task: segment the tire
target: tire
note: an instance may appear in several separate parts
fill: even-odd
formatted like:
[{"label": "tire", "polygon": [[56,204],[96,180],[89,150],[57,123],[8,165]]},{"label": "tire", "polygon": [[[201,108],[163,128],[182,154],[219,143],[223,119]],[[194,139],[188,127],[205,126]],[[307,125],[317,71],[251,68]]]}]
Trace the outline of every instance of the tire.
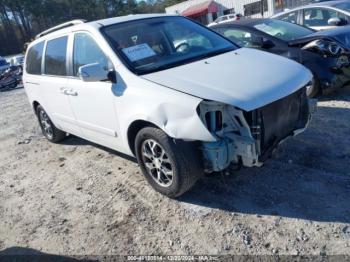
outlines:
[{"label": "tire", "polygon": [[[152,127],[147,127],[141,130],[140,130],[135,139],[135,148],[136,156],[142,172],[151,186],[158,192],[171,198],[176,198],[183,194],[191,188],[201,176],[203,174],[203,170],[199,156],[199,152],[195,143],[172,139],[160,129]],[[165,154],[162,156],[162,151]]]},{"label": "tire", "polygon": [[318,79],[315,75],[314,73],[313,83],[313,87],[311,89],[307,90],[307,96],[311,98],[317,97],[317,96],[321,95],[321,88],[320,81]]},{"label": "tire", "polygon": [[40,126],[43,134],[47,139],[48,140],[53,143],[57,143],[63,140],[66,136],[66,132],[62,131],[55,127],[55,126],[52,122],[47,114],[41,105],[39,105],[36,110],[37,115],[39,123]]}]

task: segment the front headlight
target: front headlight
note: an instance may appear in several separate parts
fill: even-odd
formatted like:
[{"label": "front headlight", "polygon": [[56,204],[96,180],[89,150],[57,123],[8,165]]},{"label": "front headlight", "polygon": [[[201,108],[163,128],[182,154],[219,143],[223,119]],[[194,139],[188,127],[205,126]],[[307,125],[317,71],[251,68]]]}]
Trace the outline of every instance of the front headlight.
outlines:
[{"label": "front headlight", "polygon": [[335,42],[327,40],[315,40],[305,45],[302,49],[322,54],[322,55],[334,57],[338,57],[343,54],[347,51],[339,44]]},{"label": "front headlight", "polygon": [[250,137],[250,130],[249,126],[246,121],[243,111],[236,107],[218,102],[212,101],[202,101],[197,108],[197,112],[203,123],[212,134],[217,137],[221,137],[225,136],[225,133],[230,133],[241,134],[239,135]]}]

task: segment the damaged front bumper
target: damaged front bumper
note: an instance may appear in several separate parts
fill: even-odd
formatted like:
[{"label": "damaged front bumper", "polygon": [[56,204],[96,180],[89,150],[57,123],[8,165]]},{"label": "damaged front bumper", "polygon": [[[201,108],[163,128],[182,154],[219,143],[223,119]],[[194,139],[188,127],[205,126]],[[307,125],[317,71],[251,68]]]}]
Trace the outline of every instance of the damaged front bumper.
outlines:
[{"label": "damaged front bumper", "polygon": [[266,159],[270,157],[274,149],[287,138],[299,134],[305,130],[316,107],[316,100],[307,98],[304,88],[288,96],[262,107],[249,112],[245,112],[237,108],[210,101],[203,102],[200,106],[198,112],[203,122],[211,133],[217,138],[217,142],[202,142],[201,148],[203,155],[205,172],[215,172],[224,170],[232,164],[238,164],[248,167],[261,166]]},{"label": "damaged front bumper", "polygon": [[232,163],[236,164],[240,163],[244,166],[250,167],[257,166],[261,166],[262,164],[259,160],[258,150],[256,141],[253,139],[245,139],[242,137],[238,136],[234,138],[223,138],[217,142],[207,143],[203,143],[202,148],[205,160],[205,171],[207,172],[220,171],[225,169]]}]

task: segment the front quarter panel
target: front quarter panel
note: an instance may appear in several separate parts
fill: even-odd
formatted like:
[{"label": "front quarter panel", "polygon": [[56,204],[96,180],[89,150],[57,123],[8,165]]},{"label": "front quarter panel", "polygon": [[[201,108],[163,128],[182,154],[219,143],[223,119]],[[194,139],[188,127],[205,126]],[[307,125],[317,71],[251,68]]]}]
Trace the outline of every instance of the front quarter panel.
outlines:
[{"label": "front quarter panel", "polygon": [[119,71],[121,78],[125,79],[123,87],[119,86],[123,92],[115,92],[116,98],[116,108],[121,129],[121,134],[125,153],[131,154],[130,145],[128,143],[128,128],[136,121],[141,120],[149,122],[163,130],[168,135],[173,138],[192,141],[215,141],[215,139],[202,122],[197,113],[197,108],[202,99],[171,89],[141,78],[129,72],[125,69],[120,68],[121,71]]}]

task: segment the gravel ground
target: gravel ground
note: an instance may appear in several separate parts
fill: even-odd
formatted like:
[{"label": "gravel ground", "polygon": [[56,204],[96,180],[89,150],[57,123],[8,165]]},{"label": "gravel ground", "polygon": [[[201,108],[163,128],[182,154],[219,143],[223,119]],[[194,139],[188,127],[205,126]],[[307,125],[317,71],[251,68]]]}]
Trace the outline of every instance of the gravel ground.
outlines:
[{"label": "gravel ground", "polygon": [[140,173],[137,165],[133,159],[75,137],[70,137],[61,144],[50,144],[42,136],[23,89],[0,93],[0,255],[16,250],[20,252],[40,252],[70,256],[76,255],[143,254],[174,254],[178,255],[199,254],[240,254],[323,255],[350,254],[350,88],[323,99],[318,104],[319,108],[308,130],[300,136],[287,140],[261,168],[242,169],[227,176],[219,175],[203,178],[193,189],[178,200],[171,200],[153,191]]}]

